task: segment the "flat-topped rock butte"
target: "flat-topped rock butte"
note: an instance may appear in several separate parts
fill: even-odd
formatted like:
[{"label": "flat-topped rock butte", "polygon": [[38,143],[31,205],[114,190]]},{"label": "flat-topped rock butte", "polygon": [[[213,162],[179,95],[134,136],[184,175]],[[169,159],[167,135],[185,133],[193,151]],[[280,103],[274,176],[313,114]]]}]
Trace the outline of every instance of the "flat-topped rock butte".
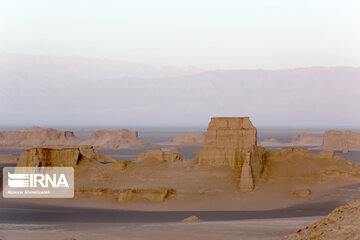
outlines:
[{"label": "flat-topped rock butte", "polygon": [[99,149],[116,149],[137,148],[144,147],[149,145],[138,137],[138,133],[126,129],[114,130],[98,130],[94,131],[89,139],[81,139],[75,136],[72,131],[60,131],[50,128],[45,129],[38,127],[34,127],[16,131],[0,132],[0,147],[13,148],[43,147],[86,145],[90,145]]},{"label": "flat-topped rock butte", "polygon": [[174,136],[173,140],[165,143],[174,144],[183,146],[200,145],[204,145],[205,139],[205,134],[199,135],[194,134],[189,132],[184,135],[182,135]]},{"label": "flat-topped rock butte", "polygon": [[354,131],[345,131],[327,130],[329,131],[325,131],[322,147],[326,148],[337,149],[341,149],[345,148],[352,149],[350,148],[360,149],[360,133],[358,133]]}]

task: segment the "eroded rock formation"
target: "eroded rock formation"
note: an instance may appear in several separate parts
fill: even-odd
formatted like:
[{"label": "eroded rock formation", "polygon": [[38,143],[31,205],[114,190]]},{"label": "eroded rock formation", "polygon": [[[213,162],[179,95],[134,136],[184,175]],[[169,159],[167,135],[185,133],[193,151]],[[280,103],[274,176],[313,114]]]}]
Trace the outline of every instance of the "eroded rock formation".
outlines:
[{"label": "eroded rock formation", "polygon": [[356,132],[352,131],[342,131],[328,130],[330,131],[326,131],[324,135],[322,147],[326,148],[335,149],[342,149],[344,145],[347,145],[348,150],[353,148],[358,149],[360,148],[360,134]]},{"label": "eroded rock formation", "polygon": [[87,145],[91,145],[96,148],[105,149],[116,149],[135,148],[144,147],[149,145],[143,141],[138,137],[138,132],[130,131],[126,129],[122,129],[120,130],[100,130],[94,131],[89,139],[82,141],[82,144]]},{"label": "eroded rock formation", "polygon": [[181,160],[181,156],[180,151],[178,148],[156,148],[158,149],[154,149],[146,151],[141,153],[136,156],[136,162],[149,161],[169,162],[173,162]]},{"label": "eroded rock formation", "polygon": [[[196,208],[211,208],[215,205],[221,208],[236,209],[244,198],[256,200],[256,196],[262,198],[264,193],[270,190],[275,206],[280,207],[283,203],[277,201],[278,197],[286,195],[294,201],[299,201],[298,197],[310,196],[310,188],[316,195],[321,184],[335,186],[360,181],[360,165],[340,157],[332,151],[322,151],[319,155],[303,148],[286,148],[275,151],[270,151],[262,147],[256,146],[256,129],[251,123],[249,118],[213,118],[210,123],[205,146],[197,155],[196,159],[182,159],[178,148],[148,150],[138,155],[135,162],[123,160],[106,164],[100,163],[106,161],[113,161],[91,147],[35,148],[24,151],[21,155],[18,166],[71,166],[75,168],[75,188],[77,194],[87,194],[97,196],[108,196],[103,199],[110,199],[122,202],[142,199],[153,202],[161,202],[172,199],[164,204],[177,208],[177,204],[195,207],[194,202],[200,201]],[[239,189],[246,192],[256,190],[251,194],[241,194]],[[268,204],[267,198],[264,204]]]},{"label": "eroded rock formation", "polygon": [[310,197],[312,194],[311,190],[307,188],[303,189],[294,190],[293,189],[292,194],[297,197],[304,198]]},{"label": "eroded rock formation", "polygon": [[83,146],[81,147],[52,148],[40,148],[42,147],[28,149],[23,151],[20,156],[17,166],[40,167],[52,166],[53,167],[74,167],[79,164],[83,162],[95,161],[100,162],[111,162],[116,161],[108,156],[104,156],[99,152],[95,150],[92,146]]},{"label": "eroded rock formation", "polygon": [[38,127],[29,128],[17,131],[0,132],[0,147],[18,148],[41,147],[68,146],[92,145],[96,148],[105,149],[117,149],[134,148],[148,146],[148,144],[143,141],[138,137],[138,133],[124,129],[118,130],[102,130],[94,131],[89,139],[81,139],[76,137],[72,131],[60,131],[50,128],[45,129]]},{"label": "eroded rock formation", "polygon": [[176,192],[174,189],[168,188],[129,188],[125,189],[101,188],[78,188],[74,191],[77,195],[82,194],[89,194],[95,196],[111,196],[115,198],[119,202],[129,202],[135,200],[146,200],[152,202],[163,202],[170,199],[175,196]]},{"label": "eroded rock formation", "polygon": [[253,191],[254,187],[254,183],[252,173],[252,169],[250,161],[251,159],[251,152],[248,152],[246,155],[244,163],[241,169],[240,182],[240,189],[241,191],[248,192]]},{"label": "eroded rock formation", "polygon": [[175,195],[175,190],[173,189],[161,188],[157,189],[127,189],[121,190],[118,196],[118,201],[120,202],[124,202],[131,201],[137,199],[144,199],[148,200],[152,202],[163,202],[171,198]]},{"label": "eroded rock formation", "polygon": [[351,240],[360,239],[360,199],[349,203],[347,205],[336,208],[333,212],[326,217],[318,221],[311,225],[299,230],[295,234],[284,237],[283,240],[301,240],[305,239],[328,240]]},{"label": "eroded rock formation", "polygon": [[305,132],[298,134],[298,136],[294,139],[293,139],[289,142],[280,142],[276,139],[272,138],[268,138],[261,141],[259,145],[263,146],[264,147],[279,147],[298,146],[321,146],[323,139],[322,137],[312,136]]},{"label": "eroded rock formation", "polygon": [[242,181],[247,182],[251,185],[251,181],[255,184],[261,177],[264,171],[266,162],[266,157],[267,149],[257,146],[257,129],[252,124],[249,117],[241,117],[239,118],[212,118],[207,130],[204,148],[198,152],[197,151],[196,159],[199,165],[222,166],[228,166],[234,169],[242,169],[242,168],[249,153],[249,161],[242,172],[251,172],[253,173],[246,176],[240,176],[240,180],[243,177],[247,179]]},{"label": "eroded rock formation", "polygon": [[324,140],[320,137],[312,136],[305,132],[301,133],[296,137],[297,138],[291,140],[290,142],[293,143],[300,145],[307,146],[319,146],[322,144],[322,140]]},{"label": "eroded rock formation", "polygon": [[188,217],[184,219],[183,218],[183,222],[197,222],[201,221],[200,218],[194,215],[189,217]]},{"label": "eroded rock formation", "polygon": [[46,146],[61,145],[75,145],[80,143],[81,139],[74,136],[73,132],[69,131],[59,131],[51,128],[43,129],[39,127],[34,127],[30,128],[24,129],[18,131],[0,132],[0,147],[15,147],[19,148],[34,147]]},{"label": "eroded rock formation", "polygon": [[185,135],[177,136],[175,136],[171,143],[184,146],[199,145],[203,145],[205,142],[205,134],[199,135],[198,135],[191,133],[186,133]]}]

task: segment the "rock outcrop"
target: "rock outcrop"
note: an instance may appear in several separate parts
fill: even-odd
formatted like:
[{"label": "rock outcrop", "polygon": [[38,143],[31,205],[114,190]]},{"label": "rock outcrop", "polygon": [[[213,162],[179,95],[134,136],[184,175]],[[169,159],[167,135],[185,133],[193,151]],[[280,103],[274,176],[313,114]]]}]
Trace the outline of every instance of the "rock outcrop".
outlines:
[{"label": "rock outcrop", "polygon": [[347,205],[336,208],[333,212],[326,217],[318,221],[311,225],[299,230],[295,234],[284,237],[282,240],[303,240],[307,239],[326,240],[351,240],[360,239],[360,199],[349,203]]},{"label": "rock outcrop", "polygon": [[18,148],[37,147],[43,146],[64,145],[75,145],[80,143],[81,139],[75,137],[73,132],[69,131],[59,131],[51,128],[43,129],[39,127],[34,127],[30,128],[24,129],[18,131],[0,132],[0,147],[14,147]]},{"label": "rock outcrop", "polygon": [[83,141],[82,142],[83,145],[91,145],[95,148],[104,149],[119,149],[134,148],[138,148],[147,146],[149,145],[138,137],[138,132],[130,131],[126,129],[122,129],[120,130],[98,130],[93,132],[90,138]]},{"label": "rock outcrop", "polygon": [[156,148],[158,149],[154,149],[146,151],[141,153],[136,156],[136,162],[150,161],[167,162],[173,162],[181,160],[181,156],[180,151],[178,148]]},{"label": "rock outcrop", "polygon": [[92,146],[83,146],[81,147],[52,148],[37,148],[27,149],[22,152],[18,161],[17,166],[36,167],[44,167],[48,166],[57,167],[74,167],[79,164],[83,162],[95,161],[100,162],[111,162],[116,161],[108,156],[104,156],[99,152],[95,150]]},{"label": "rock outcrop", "polygon": [[194,215],[189,217],[188,217],[184,219],[183,218],[183,222],[197,222],[201,221],[200,218]]},{"label": "rock outcrop", "polygon": [[322,147],[332,149],[336,149],[340,150],[343,149],[344,145],[346,145],[348,149],[360,149],[360,134],[356,132],[352,131],[344,131],[328,130],[330,131],[326,131],[324,135]]},{"label": "rock outcrop", "polygon": [[289,142],[280,142],[276,139],[272,138],[268,138],[261,141],[259,145],[263,146],[264,147],[280,147],[299,146],[321,146],[322,142],[323,142],[323,138],[321,137],[312,136],[305,132],[298,134],[298,136],[294,139],[293,139]]},{"label": "rock outcrop", "polygon": [[304,198],[310,197],[312,194],[311,190],[307,188],[303,189],[294,190],[293,189],[292,194],[297,197]]},{"label": "rock outcrop", "polygon": [[[257,146],[257,129],[252,124],[249,117],[240,117],[238,118],[212,118],[207,130],[204,148],[196,153],[196,159],[199,165],[222,166],[228,166],[234,169],[244,169],[240,171],[248,174],[245,176],[240,176],[240,179],[244,178],[242,182],[247,182],[250,190],[251,181],[255,184],[261,177],[264,171],[266,163],[266,157],[267,149]],[[244,163],[248,156],[248,163]]]},{"label": "rock outcrop", "polygon": [[17,148],[42,147],[67,146],[72,146],[91,145],[99,149],[114,149],[137,148],[147,146],[149,145],[140,139],[137,132],[130,131],[125,129],[117,130],[102,130],[94,131],[89,139],[81,139],[76,137],[72,131],[60,131],[50,128],[45,129],[38,127],[29,128],[17,131],[4,132],[0,132],[0,147]]},{"label": "rock outcrop", "polygon": [[133,188],[121,189],[99,188],[78,188],[74,190],[77,195],[82,194],[89,194],[95,196],[111,196],[115,198],[119,202],[129,202],[135,200],[145,200],[156,203],[163,202],[168,200],[175,196],[176,192],[174,189],[168,188]]},{"label": "rock outcrop", "polygon": [[203,145],[204,145],[205,141],[205,134],[199,135],[198,135],[191,133],[186,133],[185,135],[175,136],[171,142],[173,144],[184,146]]},{"label": "rock outcrop", "polygon": [[118,202],[124,202],[131,201],[137,199],[143,199],[147,200],[151,202],[163,202],[171,198],[175,195],[175,190],[173,189],[161,188],[157,189],[127,189],[121,190],[118,196]]},{"label": "rock outcrop", "polygon": [[304,146],[319,146],[321,145],[323,140],[322,137],[320,137],[312,136],[305,132],[301,133],[296,137],[297,138],[291,140],[290,142],[294,144],[296,144]]}]

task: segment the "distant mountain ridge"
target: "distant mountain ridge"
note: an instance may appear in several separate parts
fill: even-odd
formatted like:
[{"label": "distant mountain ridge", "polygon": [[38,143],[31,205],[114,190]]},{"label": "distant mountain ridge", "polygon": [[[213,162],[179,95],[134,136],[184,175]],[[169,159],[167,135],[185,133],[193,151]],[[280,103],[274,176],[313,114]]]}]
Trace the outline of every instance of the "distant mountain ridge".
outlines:
[{"label": "distant mountain ridge", "polygon": [[81,58],[67,58],[12,55],[0,54],[0,125],[94,125],[169,126],[205,126],[210,116],[250,116],[255,120],[254,124],[261,126],[287,127],[292,126],[322,126],[328,128],[335,126],[357,126],[360,121],[360,113],[356,107],[360,101],[359,91],[360,87],[360,67],[315,67],[279,70],[221,70],[207,71],[195,70],[177,72],[173,70],[163,76],[159,70],[146,65],[126,63],[116,61]]}]

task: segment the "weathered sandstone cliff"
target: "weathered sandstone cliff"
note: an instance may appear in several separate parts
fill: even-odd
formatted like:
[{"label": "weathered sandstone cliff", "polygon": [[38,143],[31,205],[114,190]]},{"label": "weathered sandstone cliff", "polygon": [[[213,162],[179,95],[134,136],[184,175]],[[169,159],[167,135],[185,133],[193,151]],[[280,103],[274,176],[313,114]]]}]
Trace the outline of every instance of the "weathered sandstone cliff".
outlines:
[{"label": "weathered sandstone cliff", "polygon": [[171,143],[180,145],[184,146],[197,145],[203,145],[205,142],[205,134],[199,135],[198,135],[191,133],[187,133],[184,135],[175,136]]},{"label": "weathered sandstone cliff", "polygon": [[[207,130],[204,148],[197,153],[196,158],[199,165],[222,166],[228,166],[236,170],[241,169],[241,170],[240,179],[243,183],[240,183],[242,189],[248,188],[244,184],[244,180],[249,184],[248,189],[252,189],[254,184],[255,184],[260,180],[265,168],[266,162],[266,157],[267,149],[257,146],[257,129],[252,124],[249,117],[240,117],[238,118],[212,118]],[[246,173],[246,177],[241,175]]]},{"label": "weathered sandstone cliff", "polygon": [[293,139],[289,142],[280,142],[276,139],[272,138],[269,138],[265,139],[259,143],[260,146],[267,147],[276,147],[303,146],[321,146],[322,142],[323,142],[323,138],[321,137],[312,136],[305,132],[298,134],[298,136],[294,139]]},{"label": "weathered sandstone cliff", "polygon": [[303,240],[307,239],[326,240],[351,240],[360,239],[360,199],[349,203],[347,205],[336,208],[333,212],[326,217],[320,220],[311,225],[299,230],[295,234],[284,237],[283,240]]},{"label": "weathered sandstone cliff", "polygon": [[350,149],[354,148],[356,149],[360,149],[360,134],[356,132],[352,131],[342,131],[328,130],[330,131],[326,131],[324,135],[322,147],[326,148],[337,149],[341,149],[345,148]]},{"label": "weathered sandstone cliff", "polygon": [[111,162],[116,161],[108,156],[104,156],[99,152],[95,150],[92,146],[83,146],[81,147],[52,148],[37,148],[27,149],[22,152],[18,161],[17,166],[40,167],[52,166],[55,167],[74,167],[82,162],[92,161],[103,162]]},{"label": "weathered sandstone cliff", "polygon": [[162,162],[173,162],[181,160],[181,156],[180,151],[178,148],[156,148],[158,149],[154,149],[146,151],[141,153],[136,156],[136,162],[147,161],[153,161],[151,160]]},{"label": "weathered sandstone cliff", "polygon": [[24,129],[18,131],[0,132],[0,147],[15,147],[20,148],[33,147],[59,145],[75,145],[80,143],[81,139],[74,136],[73,132],[69,131],[59,131],[51,128],[43,129],[39,127],[34,127],[30,128]]},{"label": "weathered sandstone cliff", "polygon": [[292,142],[290,143],[294,143],[300,145],[307,146],[320,146],[322,143],[322,137],[320,137],[312,136],[305,132],[301,133],[294,139],[290,141]]},{"label": "weathered sandstone cliff", "polygon": [[17,148],[40,147],[44,147],[86,145],[91,145],[96,148],[107,149],[116,149],[135,148],[147,146],[149,145],[140,139],[137,132],[130,131],[125,129],[117,130],[102,130],[94,131],[89,139],[81,139],[76,137],[72,131],[60,131],[49,128],[45,129],[37,127],[30,128],[17,131],[0,132],[0,147]]},{"label": "weathered sandstone cliff", "polygon": [[115,149],[136,148],[148,146],[148,144],[141,140],[138,136],[137,132],[130,131],[126,129],[122,129],[120,130],[98,130],[93,132],[90,138],[85,140],[80,143],[86,145],[91,145],[96,148],[105,149]]}]

